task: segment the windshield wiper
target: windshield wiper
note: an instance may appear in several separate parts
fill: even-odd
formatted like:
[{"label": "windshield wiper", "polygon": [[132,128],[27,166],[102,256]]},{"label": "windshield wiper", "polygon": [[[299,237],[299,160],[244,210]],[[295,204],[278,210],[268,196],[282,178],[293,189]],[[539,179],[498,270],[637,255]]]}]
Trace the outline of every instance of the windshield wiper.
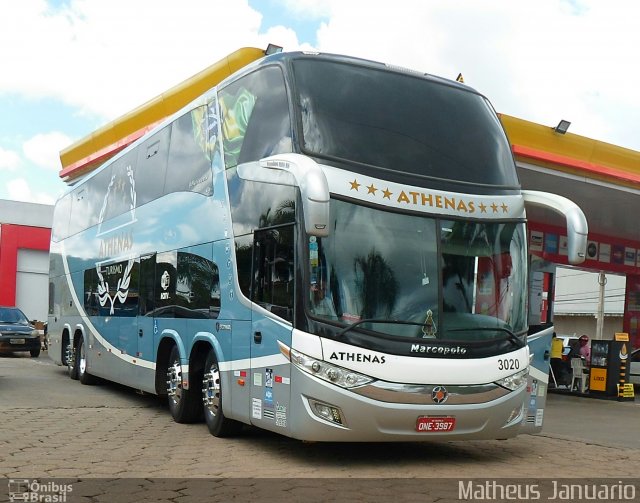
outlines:
[{"label": "windshield wiper", "polygon": [[408,321],[394,320],[369,319],[362,319],[350,325],[349,325],[340,331],[337,335],[339,337],[343,336],[347,332],[361,324],[366,323],[396,324],[403,325],[425,326],[428,324],[426,323],[412,322]]},{"label": "windshield wiper", "polygon": [[469,327],[467,328],[447,329],[446,332],[454,332],[477,331],[498,331],[505,332],[507,335],[504,340],[508,340],[518,347],[521,348],[527,344],[523,341],[509,329],[502,327]]}]

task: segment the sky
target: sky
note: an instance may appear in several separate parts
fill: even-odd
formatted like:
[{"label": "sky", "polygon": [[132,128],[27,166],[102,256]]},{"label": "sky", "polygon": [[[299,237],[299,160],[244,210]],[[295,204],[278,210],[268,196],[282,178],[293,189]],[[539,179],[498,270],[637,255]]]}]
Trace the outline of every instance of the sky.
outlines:
[{"label": "sky", "polygon": [[452,79],[462,72],[465,82],[489,98],[498,112],[554,127],[562,118],[571,121],[570,132],[640,151],[640,67],[638,63],[640,4],[637,0],[401,0],[386,2],[351,0],[121,0],[0,0],[0,199],[52,204],[67,188],[58,175],[61,168],[58,152],[77,140],[186,79],[239,48],[249,46],[264,48],[270,43],[281,45],[285,51],[310,50],[343,54],[385,62]]}]

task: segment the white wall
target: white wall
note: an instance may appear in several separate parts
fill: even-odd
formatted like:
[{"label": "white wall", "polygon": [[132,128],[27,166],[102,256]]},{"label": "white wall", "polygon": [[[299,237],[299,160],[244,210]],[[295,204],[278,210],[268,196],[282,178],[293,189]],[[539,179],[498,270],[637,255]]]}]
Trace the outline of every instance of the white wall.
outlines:
[{"label": "white wall", "polygon": [[[599,293],[598,273],[578,269],[566,268],[558,266],[556,271],[555,286],[555,303],[553,307],[555,315],[570,314],[588,314],[593,315],[597,314]],[[622,315],[624,307],[626,276],[606,273],[605,297],[604,312],[608,314]]]},{"label": "white wall", "polygon": [[48,312],[48,279],[49,255],[46,251],[23,249],[19,249],[17,257],[16,290],[16,306],[20,308],[30,320],[46,321]]}]

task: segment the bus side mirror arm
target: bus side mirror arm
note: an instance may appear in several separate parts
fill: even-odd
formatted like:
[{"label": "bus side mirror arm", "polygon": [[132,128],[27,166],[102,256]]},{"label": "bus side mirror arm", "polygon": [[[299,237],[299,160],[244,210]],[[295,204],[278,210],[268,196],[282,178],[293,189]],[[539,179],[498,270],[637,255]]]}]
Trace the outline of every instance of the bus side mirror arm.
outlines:
[{"label": "bus side mirror arm", "polygon": [[292,174],[300,190],[302,202],[306,234],[318,237],[327,237],[329,233],[329,204],[330,194],[327,180],[322,168],[313,160],[299,154],[280,154],[260,160],[260,167],[269,169],[286,171]]},{"label": "bus side mirror arm", "polygon": [[528,190],[521,190],[525,204],[541,207],[551,210],[565,217],[567,229],[568,253],[568,261],[572,264],[579,264],[585,261],[586,253],[588,230],[588,225],[583,211],[572,201],[562,196],[545,192]]}]

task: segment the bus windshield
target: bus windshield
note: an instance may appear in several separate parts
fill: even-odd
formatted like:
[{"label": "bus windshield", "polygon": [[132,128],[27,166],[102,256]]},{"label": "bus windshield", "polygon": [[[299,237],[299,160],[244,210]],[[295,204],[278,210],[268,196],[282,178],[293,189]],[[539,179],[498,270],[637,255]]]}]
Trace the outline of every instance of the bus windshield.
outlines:
[{"label": "bus windshield", "polygon": [[358,330],[370,331],[386,336],[408,337],[449,341],[474,341],[504,338],[506,334],[523,334],[527,329],[525,311],[526,264],[524,223],[519,222],[471,222],[393,213],[336,200],[331,200],[331,235],[325,238],[308,237],[308,271],[309,285],[308,310],[312,316]]},{"label": "bus windshield", "polygon": [[431,180],[430,187],[437,188],[437,182],[451,184],[474,185],[476,192],[481,187],[517,188],[518,183],[510,147],[500,123],[488,101],[479,94],[440,80],[379,67],[368,67],[309,56],[293,61],[299,112],[303,135],[301,146],[303,152],[326,160],[349,162],[349,169],[357,171],[377,169],[381,178],[392,179],[400,173],[423,176]]}]

